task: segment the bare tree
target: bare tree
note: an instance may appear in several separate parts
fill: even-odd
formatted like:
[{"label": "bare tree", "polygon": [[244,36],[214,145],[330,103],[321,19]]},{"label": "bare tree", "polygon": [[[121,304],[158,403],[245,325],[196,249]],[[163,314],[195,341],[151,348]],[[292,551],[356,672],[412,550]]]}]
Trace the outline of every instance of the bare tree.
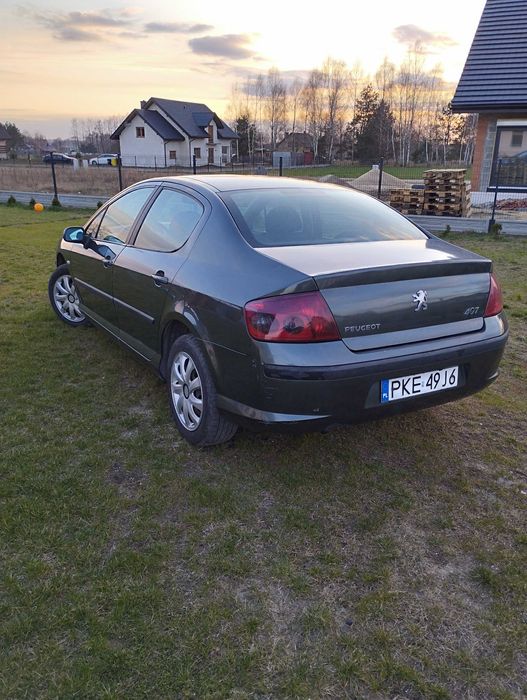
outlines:
[{"label": "bare tree", "polygon": [[[245,108],[238,111],[257,127],[251,130],[251,138],[257,139],[263,154],[264,125],[269,131],[273,149],[288,118],[294,134],[303,122],[303,131],[311,135],[315,158],[320,158],[323,147],[330,160],[340,153],[355,160],[357,140],[360,134],[357,125],[357,109],[361,102],[360,97],[365,86],[371,83],[378,95],[379,106],[386,118],[378,118],[374,123],[379,132],[375,138],[383,154],[406,166],[413,159],[428,163],[455,159],[468,164],[473,156],[475,117],[462,117],[448,114],[444,111],[450,97],[450,86],[444,82],[440,65],[428,70],[425,66],[425,54],[419,44],[415,44],[398,67],[385,58],[375,73],[373,80],[369,79],[360,63],[355,63],[351,70],[342,62],[328,57],[321,69],[313,69],[304,84],[297,79],[286,92],[284,82],[277,69],[272,69],[265,78],[261,75],[251,78],[242,89],[239,101]],[[79,123],[79,133],[83,126]]]},{"label": "bare tree", "polygon": [[313,149],[315,158],[317,158],[319,141],[323,132],[324,122],[324,110],[323,97],[324,76],[320,70],[314,69],[310,74],[302,93],[302,104],[304,112],[305,130],[311,134],[313,141]]},{"label": "bare tree", "polygon": [[345,128],[344,135],[347,141],[347,145],[346,150],[352,161],[355,159],[355,129],[352,125],[355,120],[358,101],[362,90],[369,80],[360,61],[356,61],[349,73],[348,80],[348,108],[350,121]]},{"label": "bare tree", "polygon": [[327,155],[329,162],[332,162],[335,139],[338,132],[344,121],[346,109],[346,95],[348,80],[348,70],[344,62],[328,57],[323,64],[321,72],[322,73],[325,92],[325,131],[327,146]]},{"label": "bare tree", "polygon": [[285,84],[277,68],[271,68],[268,72],[265,84],[265,114],[269,124],[271,151],[275,150],[279,134],[283,133],[285,128],[287,109],[287,93]]},{"label": "bare tree", "polygon": [[407,57],[399,69],[394,86],[394,105],[398,142],[398,159],[401,165],[407,165],[410,161],[412,150],[414,131],[418,114],[419,103],[423,92],[425,74],[424,69],[424,57],[420,46],[417,42],[409,51]]},{"label": "bare tree", "polygon": [[295,79],[289,88],[289,103],[292,128],[292,151],[295,152],[295,136],[297,125],[297,121],[303,87],[303,83],[300,79],[296,78]]}]

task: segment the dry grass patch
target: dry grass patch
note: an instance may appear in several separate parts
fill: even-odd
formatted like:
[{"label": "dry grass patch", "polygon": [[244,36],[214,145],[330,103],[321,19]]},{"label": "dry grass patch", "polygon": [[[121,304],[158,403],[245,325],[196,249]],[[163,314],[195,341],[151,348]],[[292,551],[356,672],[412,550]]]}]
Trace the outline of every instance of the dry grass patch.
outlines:
[{"label": "dry grass patch", "polygon": [[512,324],[501,378],[486,391],[457,403],[375,423],[342,428],[326,435],[270,436],[241,432],[232,445],[197,451],[181,441],[171,420],[162,383],[96,328],[70,329],[57,322],[46,300],[46,284],[61,227],[85,219],[85,213],[27,212],[0,208],[0,314],[0,414],[0,531],[0,696],[12,698],[100,697],[255,698],[519,698],[527,696],[527,575],[527,471],[525,366],[527,241],[450,236],[453,240],[494,257]]}]

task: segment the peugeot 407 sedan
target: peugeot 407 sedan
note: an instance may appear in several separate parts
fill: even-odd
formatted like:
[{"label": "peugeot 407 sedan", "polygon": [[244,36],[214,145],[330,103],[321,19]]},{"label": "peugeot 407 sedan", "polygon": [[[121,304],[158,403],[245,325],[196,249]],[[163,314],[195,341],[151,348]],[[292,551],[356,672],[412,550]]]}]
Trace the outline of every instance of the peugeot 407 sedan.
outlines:
[{"label": "peugeot 407 sedan", "polygon": [[499,286],[493,275],[491,261],[428,234],[389,207],[364,194],[342,187],[286,178],[215,175],[151,179],[138,183],[112,198],[83,226],[65,229],[49,284],[50,301],[58,317],[73,327],[91,323],[104,329],[152,366],[166,380],[171,410],[180,433],[193,445],[211,445],[229,440],[241,423],[307,430],[375,418],[455,400],[484,388],[496,378],[508,332]]}]

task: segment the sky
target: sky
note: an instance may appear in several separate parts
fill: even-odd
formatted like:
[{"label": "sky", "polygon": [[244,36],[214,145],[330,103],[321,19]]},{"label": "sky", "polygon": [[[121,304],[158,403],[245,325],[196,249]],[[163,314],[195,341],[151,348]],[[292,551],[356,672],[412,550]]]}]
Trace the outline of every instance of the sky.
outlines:
[{"label": "sky", "polygon": [[0,122],[13,121],[23,130],[43,133],[49,138],[70,136],[72,118],[98,118],[116,115],[125,116],[143,100],[153,96],[205,103],[225,119],[233,83],[276,66],[289,79],[321,65],[328,56],[345,61],[350,67],[360,60],[366,72],[373,73],[385,57],[399,63],[415,39],[423,42],[428,67],[441,63],[445,79],[456,83],[460,75],[486,0],[442,0],[438,2],[398,0],[353,0],[295,3],[273,0],[261,2],[204,0],[149,0],[138,5],[126,0],[58,0],[25,2],[21,0],[0,0]]}]

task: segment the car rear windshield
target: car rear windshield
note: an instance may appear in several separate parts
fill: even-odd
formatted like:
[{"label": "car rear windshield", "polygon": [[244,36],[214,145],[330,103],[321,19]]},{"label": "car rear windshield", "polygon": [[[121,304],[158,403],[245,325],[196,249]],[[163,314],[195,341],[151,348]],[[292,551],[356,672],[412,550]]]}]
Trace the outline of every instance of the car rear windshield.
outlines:
[{"label": "car rear windshield", "polygon": [[409,221],[393,210],[372,198],[359,192],[334,189],[307,188],[261,189],[233,191],[221,195],[246,240],[254,247],[270,247],[300,245],[313,245],[367,241],[417,239],[427,239],[426,235]]}]

